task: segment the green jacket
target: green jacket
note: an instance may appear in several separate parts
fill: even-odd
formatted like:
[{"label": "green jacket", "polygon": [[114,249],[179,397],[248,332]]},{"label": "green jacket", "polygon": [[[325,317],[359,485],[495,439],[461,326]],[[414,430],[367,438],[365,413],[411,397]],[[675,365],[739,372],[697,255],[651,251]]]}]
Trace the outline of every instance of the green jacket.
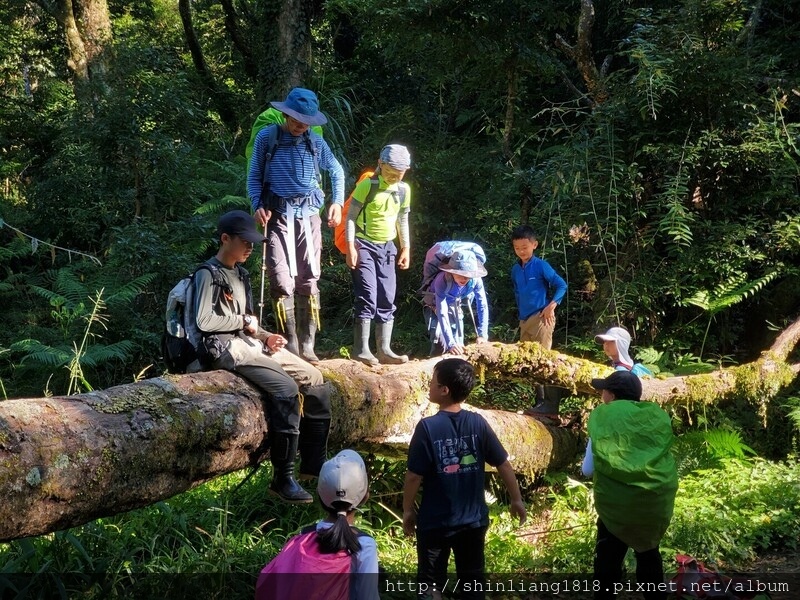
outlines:
[{"label": "green jacket", "polygon": [[670,418],[658,405],[650,402],[635,402],[627,400],[616,400],[593,409],[589,419],[588,427],[594,461],[594,499],[598,515],[610,532],[638,552],[658,547],[671,519],[678,482],[676,466],[670,450],[674,438]]}]

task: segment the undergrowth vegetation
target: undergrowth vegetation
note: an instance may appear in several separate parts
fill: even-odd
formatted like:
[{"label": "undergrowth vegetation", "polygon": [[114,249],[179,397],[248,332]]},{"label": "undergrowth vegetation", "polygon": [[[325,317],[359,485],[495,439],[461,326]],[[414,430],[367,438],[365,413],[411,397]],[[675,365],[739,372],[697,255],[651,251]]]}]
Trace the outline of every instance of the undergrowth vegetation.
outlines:
[{"label": "undergrowth vegetation", "polygon": [[[49,590],[49,597],[88,598],[119,596],[185,598],[251,598],[258,572],[292,534],[323,515],[317,505],[289,508],[265,493],[271,473],[266,465],[247,481],[245,471],[234,473],[155,505],[121,515],[100,519],[78,528],[0,545],[0,594],[18,590],[17,598],[37,597],[42,590]],[[732,569],[743,566],[761,552],[795,551],[800,534],[800,465],[793,457],[784,462],[770,462],[753,457],[725,433],[689,434],[674,446],[682,474],[672,523],[661,546],[668,572],[675,553],[687,553]],[[521,528],[512,519],[491,475],[487,489],[491,519],[487,543],[487,570],[491,573],[591,573],[596,518],[592,503],[591,484],[561,472],[547,477],[542,485],[529,490],[530,522]],[[413,541],[403,536],[400,518],[403,462],[368,457],[372,493],[356,524],[377,539],[381,566],[389,574],[406,576],[413,581],[416,556]]]}]

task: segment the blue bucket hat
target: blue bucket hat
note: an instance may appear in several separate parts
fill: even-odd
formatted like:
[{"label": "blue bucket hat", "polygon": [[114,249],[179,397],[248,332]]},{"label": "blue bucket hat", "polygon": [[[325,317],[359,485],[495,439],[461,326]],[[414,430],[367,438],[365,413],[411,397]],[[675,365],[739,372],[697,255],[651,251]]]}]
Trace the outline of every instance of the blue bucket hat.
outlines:
[{"label": "blue bucket hat", "polygon": [[272,106],[281,112],[309,126],[320,125],[327,123],[327,119],[319,110],[319,104],[316,94],[310,90],[298,87],[291,90],[287,96],[285,102],[269,102]]},{"label": "blue bucket hat", "polygon": [[455,251],[451,256],[447,263],[442,263],[439,267],[440,270],[453,274],[471,278],[483,277],[487,275],[487,271],[483,265],[477,258],[473,252]]}]

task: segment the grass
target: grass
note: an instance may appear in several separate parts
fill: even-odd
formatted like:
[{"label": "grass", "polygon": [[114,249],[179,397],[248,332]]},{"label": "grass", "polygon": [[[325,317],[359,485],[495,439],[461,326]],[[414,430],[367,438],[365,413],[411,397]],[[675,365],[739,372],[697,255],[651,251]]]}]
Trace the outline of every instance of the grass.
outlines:
[{"label": "grass", "polygon": [[[264,467],[241,487],[246,471],[234,473],[155,505],[57,533],[0,544],[0,596],[12,598],[105,598],[109,597],[164,598],[252,598],[257,573],[291,535],[323,515],[317,504],[289,507],[265,493],[271,473]],[[673,522],[661,547],[667,566],[677,551],[722,564],[740,564],[763,552],[795,549],[800,533],[800,465],[794,460],[775,464],[758,458],[723,458],[697,467],[682,476]],[[506,506],[494,499],[490,505],[491,524],[487,540],[487,571],[495,573],[590,573],[595,531],[591,484],[556,473],[531,496],[531,525],[522,529],[509,517]],[[368,462],[372,476],[372,496],[358,519],[358,526],[377,539],[381,564],[388,573],[414,575],[416,556],[413,540],[403,537],[399,520],[404,464],[371,457]]]}]

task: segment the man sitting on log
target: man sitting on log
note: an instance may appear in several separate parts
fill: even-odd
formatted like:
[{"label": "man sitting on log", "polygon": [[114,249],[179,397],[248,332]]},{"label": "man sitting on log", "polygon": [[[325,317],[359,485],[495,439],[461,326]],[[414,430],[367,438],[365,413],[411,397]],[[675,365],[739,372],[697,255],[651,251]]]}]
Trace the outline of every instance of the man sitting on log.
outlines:
[{"label": "man sitting on log", "polygon": [[218,221],[217,234],[220,244],[218,253],[208,261],[221,275],[222,284],[216,283],[209,269],[199,269],[196,275],[195,311],[197,327],[202,332],[204,345],[210,356],[212,368],[228,370],[242,376],[262,393],[269,428],[270,456],[274,472],[269,491],[289,503],[311,503],[313,498],[294,479],[294,469],[298,446],[301,454],[300,476],[317,476],[326,457],[326,447],[331,418],[329,388],[318,369],[285,349],[287,339],[259,328],[258,319],[247,310],[253,305],[247,272],[237,263],[244,263],[253,251],[253,246],[264,242],[264,236],[258,232],[251,216],[243,211],[237,210],[224,214]]}]

